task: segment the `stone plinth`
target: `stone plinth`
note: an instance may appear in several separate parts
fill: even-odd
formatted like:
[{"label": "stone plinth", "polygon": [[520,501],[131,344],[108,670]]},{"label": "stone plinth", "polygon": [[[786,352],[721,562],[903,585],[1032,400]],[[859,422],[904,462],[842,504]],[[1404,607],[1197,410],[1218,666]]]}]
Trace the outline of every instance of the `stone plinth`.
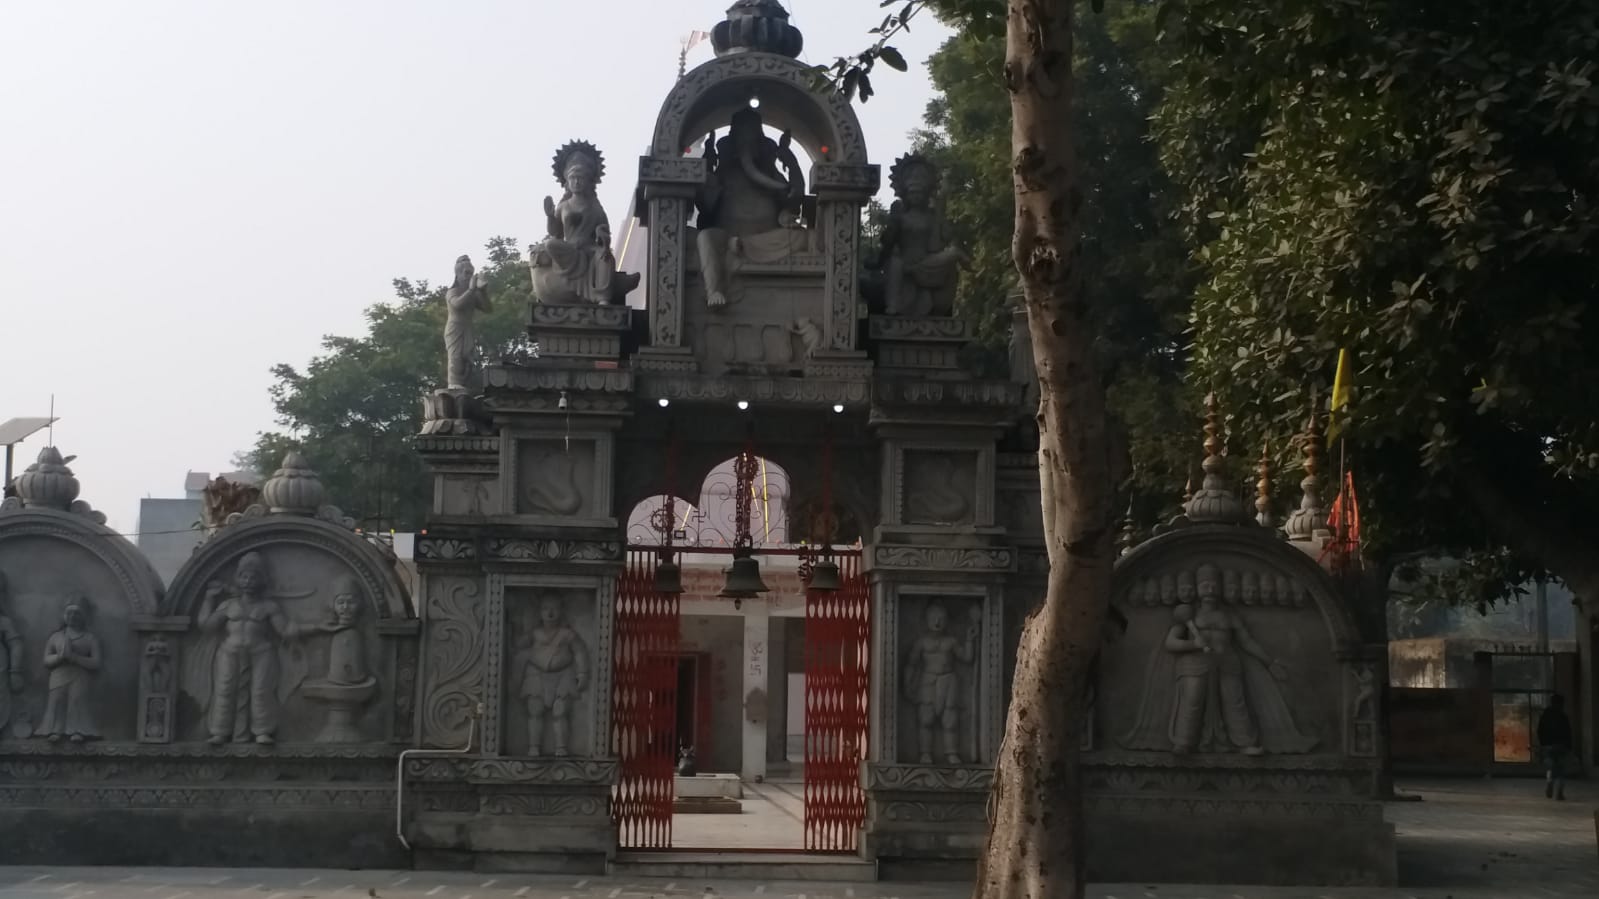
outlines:
[{"label": "stone plinth", "polygon": [[614,361],[621,357],[623,337],[630,327],[632,310],[628,307],[617,305],[534,303],[530,309],[529,332],[539,345],[540,359]]},{"label": "stone plinth", "polygon": [[406,832],[418,867],[468,867],[482,871],[590,874],[603,873],[616,852],[617,834],[610,813],[610,792],[619,775],[618,762],[608,759],[544,759],[475,757],[414,759],[406,764],[408,818]]},{"label": "stone plinth", "polygon": [[701,774],[693,776],[678,776],[674,778],[674,792],[677,797],[685,799],[718,797],[737,800],[742,798],[742,789],[739,776],[731,774]]},{"label": "stone plinth", "polygon": [[957,377],[965,377],[959,366],[959,352],[972,338],[972,329],[969,323],[957,318],[877,315],[869,318],[869,335],[878,349],[878,368],[885,370],[930,373],[941,372]]},{"label": "stone plinth", "polygon": [[867,818],[863,840],[863,854],[877,861],[882,879],[958,879],[970,877],[986,838],[986,808],[993,780],[993,769],[983,766],[933,766],[890,764],[867,764],[864,771],[868,798]]}]

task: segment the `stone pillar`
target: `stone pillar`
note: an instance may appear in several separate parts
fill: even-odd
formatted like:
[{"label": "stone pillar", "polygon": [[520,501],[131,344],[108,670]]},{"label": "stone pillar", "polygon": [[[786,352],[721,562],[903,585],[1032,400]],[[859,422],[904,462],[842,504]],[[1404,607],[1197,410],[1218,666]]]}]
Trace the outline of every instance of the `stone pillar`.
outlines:
[{"label": "stone pillar", "polygon": [[770,626],[769,606],[764,599],[748,602],[743,615],[743,663],[742,686],[743,707],[741,747],[742,751],[741,776],[746,779],[764,778],[766,774],[767,733],[771,711],[767,687],[771,656],[771,645],[768,641]]},{"label": "stone pillar", "polygon": [[641,351],[640,368],[671,371],[694,371],[697,367],[690,348],[684,345],[684,306],[688,255],[696,252],[689,224],[694,196],[706,179],[706,162],[700,158],[646,156],[639,160],[639,190],[643,199],[641,221],[650,234],[649,261],[645,284],[649,305],[649,324],[647,344]]},{"label": "stone pillar", "polygon": [[859,308],[858,284],[859,258],[859,237],[861,210],[879,188],[880,174],[877,166],[834,163],[817,163],[811,168],[813,187],[817,195],[817,228],[821,229],[826,249],[828,278],[825,288],[824,315],[824,343],[829,355],[853,356],[857,349],[857,321],[864,314]]}]

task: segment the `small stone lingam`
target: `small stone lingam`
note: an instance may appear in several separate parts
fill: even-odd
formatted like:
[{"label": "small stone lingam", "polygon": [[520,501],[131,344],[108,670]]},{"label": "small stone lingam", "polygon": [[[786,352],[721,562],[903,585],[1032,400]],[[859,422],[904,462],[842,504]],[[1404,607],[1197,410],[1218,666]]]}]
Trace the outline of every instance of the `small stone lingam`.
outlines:
[{"label": "small stone lingam", "polygon": [[361,588],[352,577],[345,577],[336,582],[332,606],[333,620],[327,627],[332,633],[328,655],[328,672],[325,678],[308,682],[301,689],[307,699],[328,706],[328,716],[317,742],[352,743],[364,740],[356,722],[362,710],[378,692],[378,684],[366,666],[364,637],[358,625],[362,602]]}]

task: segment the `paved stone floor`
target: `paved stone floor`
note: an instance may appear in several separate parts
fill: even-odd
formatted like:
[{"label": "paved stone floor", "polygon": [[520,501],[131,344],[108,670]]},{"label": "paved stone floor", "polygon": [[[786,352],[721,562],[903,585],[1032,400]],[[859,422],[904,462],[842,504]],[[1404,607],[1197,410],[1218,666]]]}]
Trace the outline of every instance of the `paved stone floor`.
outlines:
[{"label": "paved stone floor", "polygon": [[[1599,851],[1596,847],[1593,816],[1599,786],[1577,783],[1565,804],[1545,801],[1538,782],[1523,780],[1407,783],[1404,787],[1425,797],[1422,803],[1393,803],[1388,811],[1399,832],[1401,875],[1407,886],[1390,890],[1129,885],[1098,885],[1090,891],[1094,899],[1577,899],[1599,898]],[[961,899],[969,894],[969,884],[843,884],[560,877],[421,872],[200,869],[0,868],[0,899],[378,899],[671,899],[675,897],[790,899]]]}]

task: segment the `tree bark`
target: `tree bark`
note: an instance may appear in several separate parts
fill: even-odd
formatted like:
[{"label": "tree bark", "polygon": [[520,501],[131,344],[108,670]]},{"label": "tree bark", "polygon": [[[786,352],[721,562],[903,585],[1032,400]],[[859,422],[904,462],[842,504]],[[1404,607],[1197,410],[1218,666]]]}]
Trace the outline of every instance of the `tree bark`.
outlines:
[{"label": "tree bark", "polygon": [[1116,456],[1107,421],[1104,386],[1092,352],[1093,325],[1079,289],[1078,213],[1083,200],[1076,184],[1072,132],[1072,70],[1075,0],[1007,0],[1007,50],[1004,74],[1012,105],[1014,185],[1016,212],[1013,253],[1020,277],[1040,392],[1039,459],[1043,513],[1050,566],[1046,598],[1026,621],[1020,645],[1004,740],[997,760],[989,835],[974,894],[981,899],[1080,899],[1086,888],[1083,801],[1079,757],[1088,687],[1110,600],[1116,491],[1126,461]]}]

